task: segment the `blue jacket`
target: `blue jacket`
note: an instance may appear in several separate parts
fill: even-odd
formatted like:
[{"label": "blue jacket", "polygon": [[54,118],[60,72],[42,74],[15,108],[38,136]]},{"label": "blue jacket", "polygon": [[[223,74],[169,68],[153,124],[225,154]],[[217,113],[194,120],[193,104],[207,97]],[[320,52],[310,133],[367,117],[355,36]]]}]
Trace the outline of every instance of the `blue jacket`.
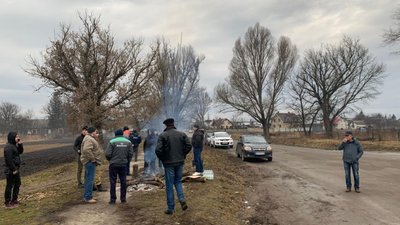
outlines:
[{"label": "blue jacket", "polygon": [[363,149],[362,146],[359,141],[353,138],[353,141],[349,142],[343,142],[339,145],[338,149],[341,150],[343,150],[343,161],[351,163],[354,162],[358,162],[358,160],[362,157],[363,153]]}]

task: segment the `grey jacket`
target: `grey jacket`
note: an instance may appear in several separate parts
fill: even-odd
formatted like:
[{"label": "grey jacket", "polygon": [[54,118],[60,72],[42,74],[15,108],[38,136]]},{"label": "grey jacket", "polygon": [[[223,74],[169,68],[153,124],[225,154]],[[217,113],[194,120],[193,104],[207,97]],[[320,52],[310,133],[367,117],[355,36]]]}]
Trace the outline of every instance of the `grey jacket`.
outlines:
[{"label": "grey jacket", "polygon": [[359,141],[353,138],[353,141],[349,142],[343,142],[339,145],[338,149],[341,150],[343,150],[343,161],[351,163],[354,162],[358,162],[358,160],[362,157],[363,153],[363,149],[362,146]]},{"label": "grey jacket", "polygon": [[126,166],[127,163],[131,161],[133,154],[133,146],[131,142],[126,138],[121,136],[117,136],[109,142],[105,153],[105,156],[111,166],[122,167],[122,166]]}]

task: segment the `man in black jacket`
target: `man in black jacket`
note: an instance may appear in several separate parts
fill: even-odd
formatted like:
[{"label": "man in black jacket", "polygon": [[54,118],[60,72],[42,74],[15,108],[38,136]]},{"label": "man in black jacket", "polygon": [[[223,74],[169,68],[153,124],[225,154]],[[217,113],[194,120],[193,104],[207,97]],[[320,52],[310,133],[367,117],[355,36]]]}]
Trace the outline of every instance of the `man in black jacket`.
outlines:
[{"label": "man in black jacket", "polygon": [[203,174],[203,165],[201,155],[203,147],[204,139],[204,131],[199,129],[199,127],[198,125],[194,125],[193,127],[193,131],[192,142],[194,158],[195,170],[196,170],[193,176],[202,176]]},{"label": "man in black jacket", "polygon": [[22,142],[19,136],[16,132],[9,132],[7,137],[8,143],[4,146],[5,171],[6,177],[5,200],[5,208],[12,208],[17,207],[19,203],[18,198],[19,190],[21,183],[20,175],[19,172],[19,168],[21,164],[20,154],[22,154],[24,149]]},{"label": "man in black jacket", "polygon": [[170,118],[163,122],[166,128],[159,136],[157,143],[156,152],[157,157],[161,160],[164,166],[165,176],[166,193],[167,203],[167,209],[165,213],[170,215],[173,214],[175,205],[174,198],[174,192],[173,188],[175,185],[176,192],[181,205],[182,210],[186,210],[188,207],[185,200],[182,183],[181,178],[182,180],[183,167],[186,156],[191,150],[191,145],[189,140],[186,134],[182,132],[176,130],[174,123],[174,119]]},{"label": "man in black jacket", "polygon": [[77,163],[78,164],[77,171],[77,178],[78,186],[79,188],[83,188],[82,178],[82,174],[83,166],[81,162],[81,145],[84,138],[87,133],[87,126],[84,126],[81,131],[81,133],[75,140],[74,145],[74,149],[76,153]]}]

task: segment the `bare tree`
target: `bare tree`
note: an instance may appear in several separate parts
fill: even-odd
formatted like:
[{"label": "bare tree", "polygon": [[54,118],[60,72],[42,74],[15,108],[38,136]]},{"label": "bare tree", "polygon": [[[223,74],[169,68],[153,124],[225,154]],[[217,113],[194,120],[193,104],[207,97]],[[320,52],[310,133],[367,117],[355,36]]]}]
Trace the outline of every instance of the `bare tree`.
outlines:
[{"label": "bare tree", "polygon": [[17,123],[20,111],[20,107],[18,105],[8,102],[2,102],[0,106],[0,121],[1,133],[7,133],[12,130],[16,130]]},{"label": "bare tree", "polygon": [[288,78],[295,64],[297,57],[297,52],[296,48],[287,37],[281,37],[276,45],[269,30],[258,23],[254,27],[250,27],[246,33],[243,41],[239,38],[236,42],[233,51],[233,57],[230,64],[230,74],[225,83],[218,85],[215,89],[216,102],[223,104],[224,110],[233,109],[247,114],[263,125],[264,136],[269,137],[269,132],[270,122],[276,108],[281,101],[281,93]]},{"label": "bare tree", "polygon": [[181,122],[185,121],[188,122],[193,117],[187,113],[190,109],[195,97],[195,93],[198,87],[199,77],[199,67],[204,58],[203,56],[197,56],[192,46],[183,46],[179,45],[176,49],[167,44],[164,40],[160,49],[158,61],[158,70],[159,72],[156,79],[156,84],[160,95],[162,115],[166,117],[172,117]]},{"label": "bare tree", "polygon": [[[392,16],[395,22],[394,23],[394,27],[392,27],[385,31],[383,35],[383,39],[384,43],[388,45],[392,45],[398,43],[400,40],[400,8],[397,8],[394,12]],[[400,51],[395,51],[396,54],[400,53]]]},{"label": "bare tree", "polygon": [[199,88],[198,93],[195,98],[194,108],[195,110],[195,116],[196,121],[202,125],[203,128],[205,124],[205,117],[208,112],[210,109],[212,103],[212,99],[211,98],[207,92],[205,88]]},{"label": "bare tree", "polygon": [[60,33],[42,55],[43,59],[39,61],[31,57],[29,67],[24,71],[43,80],[43,85],[53,88],[68,97],[68,112],[78,121],[82,120],[86,124],[91,124],[101,129],[110,110],[141,94],[146,85],[155,73],[155,60],[158,50],[158,45],[152,47],[147,55],[142,54],[142,41],[133,38],[124,42],[123,47],[118,48],[109,29],[103,29],[100,24],[100,19],[86,13],[78,15],[83,25],[79,31],[73,31],[70,26],[62,25]]},{"label": "bare tree", "polygon": [[327,136],[332,137],[333,123],[336,117],[349,108],[355,103],[371,99],[379,94],[378,88],[382,83],[384,76],[384,68],[383,64],[375,62],[375,59],[368,53],[368,49],[361,45],[358,41],[345,36],[338,46],[330,45],[325,45],[319,50],[308,50],[305,55],[300,67],[300,71],[297,75],[296,79],[302,84],[306,94],[310,96],[317,102],[322,114],[322,118]]},{"label": "bare tree", "polygon": [[318,116],[320,109],[317,101],[309,95],[304,88],[305,84],[303,80],[299,79],[299,76],[295,76],[291,81],[290,86],[290,93],[291,99],[289,103],[289,108],[293,109],[296,113],[296,114],[300,116],[300,122],[305,136],[311,136],[312,128]]}]

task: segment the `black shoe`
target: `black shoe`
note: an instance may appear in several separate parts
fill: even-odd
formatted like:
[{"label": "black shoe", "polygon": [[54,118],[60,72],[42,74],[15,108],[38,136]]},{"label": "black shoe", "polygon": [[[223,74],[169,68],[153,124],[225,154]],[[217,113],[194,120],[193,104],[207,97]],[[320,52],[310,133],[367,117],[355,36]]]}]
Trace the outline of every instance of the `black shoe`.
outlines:
[{"label": "black shoe", "polygon": [[111,205],[115,204],[116,203],[115,200],[110,200],[109,203]]},{"label": "black shoe", "polygon": [[100,192],[104,192],[108,190],[106,188],[102,188],[104,187],[100,184],[101,185],[97,185],[97,191]]},{"label": "black shoe", "polygon": [[96,185],[93,186],[93,191],[97,191],[98,190]]},{"label": "black shoe", "polygon": [[173,213],[173,211],[171,210],[165,210],[164,213],[168,215],[172,215]]},{"label": "black shoe", "polygon": [[361,192],[359,188],[355,188],[355,192],[358,193],[360,193]]},{"label": "black shoe", "polygon": [[183,202],[180,202],[182,210],[185,211],[188,207],[185,201],[181,201]]},{"label": "black shoe", "polygon": [[124,204],[128,201],[125,200],[121,200],[121,204]]}]

